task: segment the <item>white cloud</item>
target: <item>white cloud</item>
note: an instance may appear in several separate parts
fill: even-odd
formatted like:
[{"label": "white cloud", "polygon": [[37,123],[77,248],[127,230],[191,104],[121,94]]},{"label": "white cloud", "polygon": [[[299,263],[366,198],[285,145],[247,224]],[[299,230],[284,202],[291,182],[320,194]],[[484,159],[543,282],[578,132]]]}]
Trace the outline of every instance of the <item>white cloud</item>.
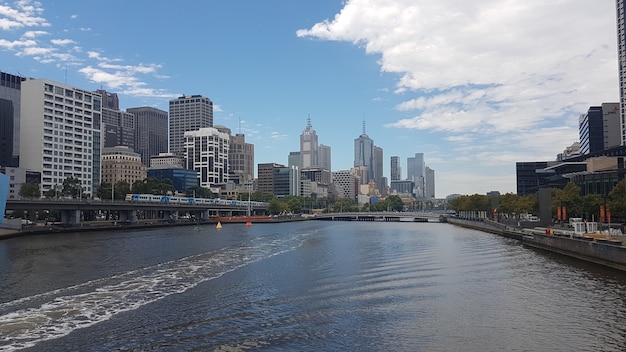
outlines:
[{"label": "white cloud", "polygon": [[27,0],[22,0],[14,3],[14,7],[6,4],[0,4],[0,29],[5,30],[10,30],[27,27],[42,26],[49,26],[49,24],[45,18],[38,16],[43,10],[40,3]]},{"label": "white cloud", "polygon": [[52,44],[60,46],[63,46],[75,43],[73,40],[69,39],[52,39],[51,42]]},{"label": "white cloud", "polygon": [[[447,142],[464,148],[468,142],[478,143],[498,154],[484,155],[492,162],[511,165],[515,156],[549,157],[550,161],[577,137],[576,126],[579,114],[585,112],[589,106],[616,100],[618,92],[616,55],[615,2],[606,0],[593,2],[581,0],[546,1],[542,0],[480,0],[463,2],[456,0],[425,1],[405,0],[348,0],[341,11],[331,20],[327,20],[296,32],[299,37],[349,42],[363,47],[367,53],[379,56],[381,71],[399,75],[395,89],[405,100],[396,106],[397,111],[408,112],[413,115],[390,123],[386,127],[441,132]],[[456,152],[467,153],[456,157],[476,160],[475,151],[451,148]]]}]

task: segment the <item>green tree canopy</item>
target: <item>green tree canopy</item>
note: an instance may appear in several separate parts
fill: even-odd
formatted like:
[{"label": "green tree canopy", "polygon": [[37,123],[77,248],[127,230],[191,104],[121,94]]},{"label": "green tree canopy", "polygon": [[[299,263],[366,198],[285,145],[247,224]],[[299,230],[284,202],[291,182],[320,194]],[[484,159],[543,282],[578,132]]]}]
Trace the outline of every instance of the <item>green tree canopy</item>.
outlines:
[{"label": "green tree canopy", "polygon": [[32,182],[23,183],[20,189],[19,194],[21,197],[30,198],[40,198],[41,196],[40,185],[39,183]]},{"label": "green tree canopy", "polygon": [[186,192],[186,196],[190,197],[201,198],[206,198],[210,199],[215,198],[215,196],[211,190],[207,188],[198,185],[188,188]]}]

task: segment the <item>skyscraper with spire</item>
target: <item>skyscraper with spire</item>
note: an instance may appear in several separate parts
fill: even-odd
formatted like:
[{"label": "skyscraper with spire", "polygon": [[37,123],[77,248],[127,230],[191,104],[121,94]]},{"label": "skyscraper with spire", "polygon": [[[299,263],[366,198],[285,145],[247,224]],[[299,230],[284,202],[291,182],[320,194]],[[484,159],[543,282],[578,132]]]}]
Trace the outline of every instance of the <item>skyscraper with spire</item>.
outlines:
[{"label": "skyscraper with spire", "polygon": [[319,166],[318,159],[318,137],[315,130],[312,127],[311,123],[310,114],[307,119],[307,124],[305,128],[300,136],[300,154],[302,161],[302,166],[303,168],[315,166]]},{"label": "skyscraper with spire", "polygon": [[363,129],[362,133],[359,137],[355,139],[354,150],[354,167],[358,167],[362,166],[367,168],[367,180],[361,180],[362,184],[367,184],[370,180],[374,180],[374,170],[373,166],[374,152],[374,142],[366,133],[366,128],[365,121],[363,121]]}]

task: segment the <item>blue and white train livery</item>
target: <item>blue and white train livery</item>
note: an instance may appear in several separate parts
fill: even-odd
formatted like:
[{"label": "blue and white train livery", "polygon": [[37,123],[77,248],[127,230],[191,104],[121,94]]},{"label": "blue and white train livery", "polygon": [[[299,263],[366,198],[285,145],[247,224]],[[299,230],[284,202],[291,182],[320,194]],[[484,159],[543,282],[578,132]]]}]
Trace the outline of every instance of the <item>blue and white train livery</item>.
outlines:
[{"label": "blue and white train livery", "polygon": [[198,198],[179,196],[156,195],[148,194],[126,194],[125,200],[131,202],[154,203],[179,204],[204,205],[202,204],[213,206],[213,205],[222,206],[249,207],[247,206],[256,207],[266,207],[268,204],[264,202],[250,201],[228,200],[216,198],[217,199]]}]

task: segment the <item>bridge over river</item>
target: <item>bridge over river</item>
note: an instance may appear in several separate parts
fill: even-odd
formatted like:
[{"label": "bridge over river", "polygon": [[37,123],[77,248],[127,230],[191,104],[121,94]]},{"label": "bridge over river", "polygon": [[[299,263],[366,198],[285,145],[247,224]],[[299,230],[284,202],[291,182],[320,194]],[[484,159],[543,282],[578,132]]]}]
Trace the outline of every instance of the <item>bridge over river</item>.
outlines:
[{"label": "bridge over river", "polygon": [[313,219],[317,220],[340,221],[372,221],[395,222],[432,222],[436,221],[440,222],[445,221],[445,215],[440,213],[426,212],[347,212],[345,213],[335,213],[317,214]]},{"label": "bridge over river", "polygon": [[8,200],[5,208],[9,211],[21,210],[29,212],[29,220],[35,221],[35,212],[58,211],[61,216],[61,224],[65,226],[77,226],[81,224],[84,212],[94,212],[98,214],[106,214],[107,218],[122,222],[134,223],[145,220],[177,220],[182,216],[189,214],[195,219],[202,221],[210,219],[214,216],[237,216],[246,215],[249,210],[252,215],[263,214],[267,211],[267,206],[254,206],[249,209],[244,205],[232,203],[215,205],[197,204],[154,203],[144,202],[74,199],[38,199],[34,200]]}]

